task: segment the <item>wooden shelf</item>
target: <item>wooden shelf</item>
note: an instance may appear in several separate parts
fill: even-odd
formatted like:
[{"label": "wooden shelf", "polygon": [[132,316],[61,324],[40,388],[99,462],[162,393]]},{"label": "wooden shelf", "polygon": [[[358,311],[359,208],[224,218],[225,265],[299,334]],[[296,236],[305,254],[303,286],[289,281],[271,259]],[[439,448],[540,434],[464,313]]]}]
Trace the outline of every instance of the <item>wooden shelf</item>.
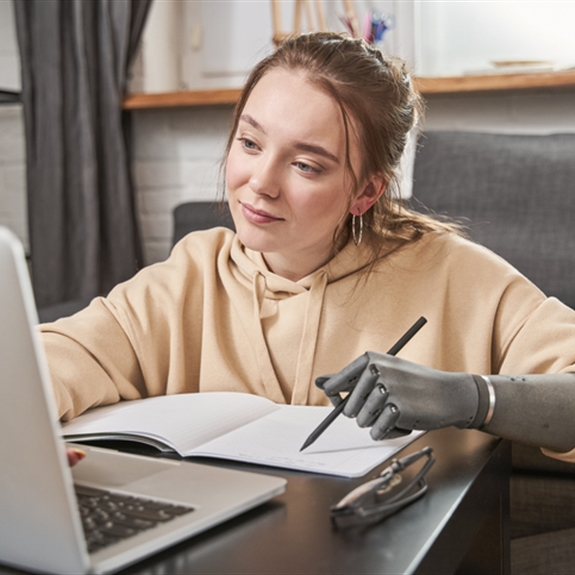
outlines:
[{"label": "wooden shelf", "polygon": [[123,109],[129,109],[156,108],[167,107],[200,106],[230,104],[235,104],[241,93],[241,89],[221,89],[219,90],[180,91],[161,93],[149,93],[129,94],[124,98]]},{"label": "wooden shelf", "polygon": [[543,72],[520,74],[505,74],[473,75],[450,77],[427,77],[415,78],[415,83],[420,92],[424,95],[469,93],[474,92],[509,91],[535,89],[551,89],[563,87],[570,87],[575,88],[575,70],[559,72]]},{"label": "wooden shelf", "polygon": [[[575,70],[571,71],[543,73],[476,75],[449,77],[421,77],[415,78],[415,85],[424,96],[447,94],[461,94],[479,92],[492,92],[537,89],[552,89],[564,87],[570,87],[575,89]],[[124,98],[123,109],[138,109],[172,107],[219,105],[234,105],[241,94],[241,89],[222,89],[219,90],[181,91],[162,93],[136,94],[129,94]]]}]

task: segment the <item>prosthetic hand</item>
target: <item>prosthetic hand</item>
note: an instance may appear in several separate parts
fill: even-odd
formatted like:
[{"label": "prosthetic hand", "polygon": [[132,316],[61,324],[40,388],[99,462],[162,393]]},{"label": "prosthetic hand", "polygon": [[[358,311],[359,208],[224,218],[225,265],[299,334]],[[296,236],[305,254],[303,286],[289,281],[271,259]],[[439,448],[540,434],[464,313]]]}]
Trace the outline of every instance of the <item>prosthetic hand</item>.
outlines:
[{"label": "prosthetic hand", "polygon": [[342,413],[349,417],[356,417],[359,427],[371,427],[371,437],[376,440],[404,435],[415,429],[430,430],[451,426],[480,428],[493,408],[493,387],[487,378],[466,373],[454,373],[435,370],[390,355],[373,352],[366,352],[336,375],[317,378],[316,385],[325,391],[333,404],[337,405],[343,400],[339,395],[342,391],[351,393]]}]

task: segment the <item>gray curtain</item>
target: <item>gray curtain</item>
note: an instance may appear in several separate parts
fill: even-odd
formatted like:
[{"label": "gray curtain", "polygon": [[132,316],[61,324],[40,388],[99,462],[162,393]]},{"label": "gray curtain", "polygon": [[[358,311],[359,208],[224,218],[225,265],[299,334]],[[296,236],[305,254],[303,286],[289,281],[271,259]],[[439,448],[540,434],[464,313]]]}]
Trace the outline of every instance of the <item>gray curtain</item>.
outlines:
[{"label": "gray curtain", "polygon": [[16,26],[22,66],[22,97],[26,135],[28,210],[32,276],[36,300],[39,307],[72,300],[86,300],[109,291],[115,284],[132,276],[141,263],[141,244],[129,167],[129,117],[121,108],[129,71],[152,0],[14,0]]}]

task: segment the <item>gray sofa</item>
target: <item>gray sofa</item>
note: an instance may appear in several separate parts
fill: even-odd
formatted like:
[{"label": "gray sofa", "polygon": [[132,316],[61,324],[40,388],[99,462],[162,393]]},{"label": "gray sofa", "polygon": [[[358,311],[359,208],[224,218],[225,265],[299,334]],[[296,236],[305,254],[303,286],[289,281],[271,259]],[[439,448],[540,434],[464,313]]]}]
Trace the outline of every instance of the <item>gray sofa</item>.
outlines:
[{"label": "gray sofa", "polygon": [[[506,135],[457,132],[428,132],[421,138],[414,167],[413,207],[461,219],[472,238],[504,257],[548,294],[555,296],[571,307],[575,307],[575,134],[560,134],[545,136]],[[575,466],[544,457],[538,448],[514,444],[511,501],[512,573],[575,573]]]},{"label": "gray sofa", "polygon": [[228,206],[226,202],[216,202],[205,201],[201,202],[186,202],[175,207],[173,213],[173,245],[187,234],[193,231],[197,231],[209,229],[218,226],[223,226],[231,229],[235,229],[231,215]]}]

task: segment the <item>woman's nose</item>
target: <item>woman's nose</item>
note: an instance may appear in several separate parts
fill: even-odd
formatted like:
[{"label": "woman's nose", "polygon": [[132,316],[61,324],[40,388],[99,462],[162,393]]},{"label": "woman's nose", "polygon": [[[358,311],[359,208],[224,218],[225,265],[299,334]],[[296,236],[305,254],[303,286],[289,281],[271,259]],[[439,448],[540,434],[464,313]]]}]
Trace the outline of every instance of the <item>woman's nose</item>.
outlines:
[{"label": "woman's nose", "polygon": [[249,180],[249,186],[255,193],[275,198],[279,195],[280,188],[278,170],[272,161],[262,158],[261,162],[258,162]]}]

